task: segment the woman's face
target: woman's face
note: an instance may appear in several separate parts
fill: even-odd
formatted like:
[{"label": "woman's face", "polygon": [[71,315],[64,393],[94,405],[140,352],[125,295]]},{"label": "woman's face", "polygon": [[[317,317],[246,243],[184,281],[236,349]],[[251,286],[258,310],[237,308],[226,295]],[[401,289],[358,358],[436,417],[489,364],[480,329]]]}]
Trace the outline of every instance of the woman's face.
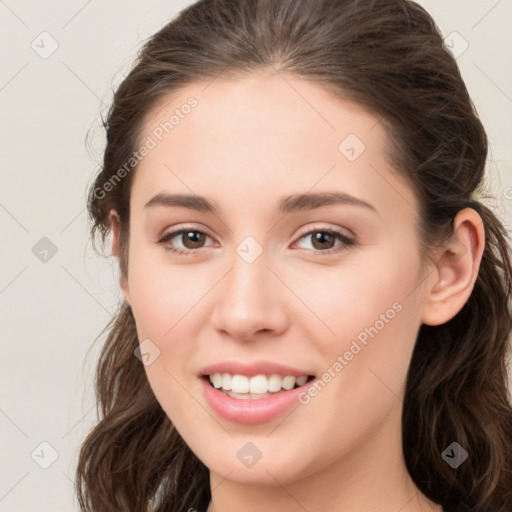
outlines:
[{"label": "woman's face", "polygon": [[[355,104],[340,100],[313,83],[289,76],[252,76],[238,80],[222,80],[192,85],[172,97],[148,118],[140,143],[145,145],[131,191],[128,280],[121,285],[134,314],[148,379],[157,399],[191,450],[214,472],[235,481],[284,484],[307,477],[335,463],[351,460],[345,478],[357,478],[357,469],[400,451],[400,417],[406,376],[422,314],[422,281],[418,240],[415,226],[418,205],[411,189],[393,173],[385,153],[386,133],[377,119]],[[213,388],[201,374],[208,367],[225,362],[245,364],[265,362],[288,366],[298,374],[316,376],[299,390],[283,391],[258,404],[258,399],[231,398]],[[290,368],[236,368],[230,373],[224,366],[219,373],[294,375]],[[150,200],[172,194],[193,197],[183,203]],[[311,199],[309,195],[340,194],[338,202]],[[165,234],[186,229],[160,243]],[[272,409],[284,397],[285,406]],[[171,253],[170,247],[187,253]],[[215,210],[205,208],[206,200]]]}]

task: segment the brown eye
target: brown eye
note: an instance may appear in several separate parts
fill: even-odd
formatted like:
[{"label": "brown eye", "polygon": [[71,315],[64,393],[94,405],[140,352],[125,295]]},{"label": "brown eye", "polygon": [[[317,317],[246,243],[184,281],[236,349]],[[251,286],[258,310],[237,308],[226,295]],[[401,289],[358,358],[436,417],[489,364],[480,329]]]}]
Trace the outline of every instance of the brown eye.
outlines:
[{"label": "brown eye", "polygon": [[181,234],[181,240],[186,249],[195,249],[201,247],[204,242],[206,235],[199,231],[183,231],[179,234]]},{"label": "brown eye", "polygon": [[[192,255],[200,253],[199,249],[209,246],[204,245],[207,238],[212,238],[203,231],[195,229],[183,228],[166,234],[157,242],[162,245],[166,250],[179,255]],[[311,237],[313,248],[310,250],[315,254],[324,255],[328,255],[342,251],[347,249],[351,246],[356,244],[355,240],[351,239],[341,232],[333,229],[319,229],[312,230],[302,235],[299,240],[305,239]],[[174,238],[181,243],[182,247],[176,242],[172,242]],[[342,242],[336,245],[336,240]]]},{"label": "brown eye", "polygon": [[[311,250],[317,254],[330,254],[345,250],[349,247],[355,244],[355,241],[339,231],[331,229],[315,229],[317,230],[312,230],[302,235],[299,240],[310,238],[313,247]],[[337,238],[342,243],[336,244]]]},{"label": "brown eye", "polygon": [[[182,255],[190,255],[194,253],[196,249],[201,249],[204,245],[206,238],[211,238],[207,234],[200,230],[183,228],[166,234],[157,242],[163,245],[166,250]],[[179,242],[181,242],[182,247],[180,247]],[[173,242],[174,238],[177,241]]]},{"label": "brown eye", "polygon": [[329,249],[335,246],[334,245],[337,237],[330,233],[326,232],[319,231],[314,233],[312,236],[312,243],[315,248],[320,250],[325,249]]}]

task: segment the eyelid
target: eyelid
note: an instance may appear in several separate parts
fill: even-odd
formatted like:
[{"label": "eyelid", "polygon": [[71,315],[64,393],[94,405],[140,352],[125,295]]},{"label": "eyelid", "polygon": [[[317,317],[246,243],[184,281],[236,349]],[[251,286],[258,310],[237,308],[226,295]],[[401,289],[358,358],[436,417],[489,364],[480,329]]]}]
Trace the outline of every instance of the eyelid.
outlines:
[{"label": "eyelid", "polygon": [[[297,238],[300,238],[307,234],[311,234],[311,232],[320,231],[334,231],[339,232],[346,237],[351,239],[355,239],[355,234],[351,231],[346,228],[342,228],[337,226],[331,227],[324,225],[314,225],[305,228],[297,233]],[[348,233],[342,232],[347,231]]]},{"label": "eyelid", "polygon": [[[314,231],[340,231],[344,229],[349,232],[349,234],[343,233],[347,238],[355,238],[355,235],[349,230],[345,228],[334,227],[334,228],[323,225],[318,226],[312,226],[306,227],[300,230],[296,236],[297,240],[301,238],[305,235],[310,234]],[[195,226],[188,226],[184,224],[175,226],[171,231],[167,231],[163,234],[158,237],[158,241],[159,240],[168,235],[172,234],[176,237],[181,231],[185,230],[202,232],[214,240],[216,238],[210,233],[208,229],[202,226],[199,227]]]},{"label": "eyelid", "polygon": [[203,233],[210,237],[210,238],[215,239],[208,229],[201,225],[197,226],[191,226],[182,224],[173,227],[169,230],[164,230],[163,234],[158,236],[158,240],[163,239],[161,238],[166,237],[171,234],[176,237],[180,232],[187,231],[195,231]]},{"label": "eyelid", "polygon": [[[304,236],[309,235],[315,232],[328,232],[339,238],[342,242],[341,246],[346,246],[341,248],[333,248],[323,251],[312,249],[300,249],[317,254],[331,255],[342,251],[351,246],[357,245],[356,236],[349,230],[351,234],[346,234],[341,230],[346,228],[324,226],[311,226],[301,229],[296,236],[292,246],[295,246]],[[174,227],[171,231],[168,231],[159,237],[156,243],[165,245],[166,240],[169,240],[187,231],[194,231],[202,233],[214,240],[216,239],[210,234],[209,230],[203,227],[189,226],[183,224]],[[184,255],[193,255],[206,247],[195,249],[186,249],[166,247],[166,250]]]},{"label": "eyelid", "polygon": [[306,249],[301,249],[315,256],[336,256],[358,245],[356,236],[352,234],[348,235],[342,231],[342,228],[337,227],[315,226],[314,227],[306,228],[296,236],[296,241],[292,243],[292,247],[296,246],[303,238],[318,232],[328,233],[341,241],[341,244],[332,248],[326,250]]}]

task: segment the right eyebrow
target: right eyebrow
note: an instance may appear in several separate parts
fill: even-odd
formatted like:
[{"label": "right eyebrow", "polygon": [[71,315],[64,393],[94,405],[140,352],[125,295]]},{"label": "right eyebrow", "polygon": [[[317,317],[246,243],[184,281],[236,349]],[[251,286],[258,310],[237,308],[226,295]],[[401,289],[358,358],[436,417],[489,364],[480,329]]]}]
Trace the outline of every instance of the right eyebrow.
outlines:
[{"label": "right eyebrow", "polygon": [[204,197],[195,195],[173,194],[160,193],[156,195],[149,201],[145,204],[144,208],[147,208],[157,206],[180,207],[203,212],[209,212],[218,215],[219,211],[209,200]]}]

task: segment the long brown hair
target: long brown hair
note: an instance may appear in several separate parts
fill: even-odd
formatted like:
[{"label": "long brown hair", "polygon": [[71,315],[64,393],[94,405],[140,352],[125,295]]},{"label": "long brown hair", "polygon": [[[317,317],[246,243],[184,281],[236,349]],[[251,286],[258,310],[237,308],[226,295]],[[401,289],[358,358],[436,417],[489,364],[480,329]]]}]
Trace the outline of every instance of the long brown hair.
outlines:
[{"label": "long brown hair", "polygon": [[[409,183],[419,198],[421,243],[426,256],[452,234],[452,221],[458,211],[469,206],[479,213],[485,226],[486,244],[475,287],[466,304],[452,320],[440,326],[421,326],[408,372],[402,418],[403,452],[407,469],[421,492],[449,512],[510,512],[512,508],[512,414],[507,378],[507,338],[512,325],[511,307],[512,281],[511,255],[507,232],[492,210],[472,194],[483,187],[488,144],[487,138],[454,59],[443,44],[442,34],[428,13],[416,3],[406,0],[201,0],[188,7],[155,34],[143,46],[129,74],[118,87],[104,124],[107,140],[102,167],[87,193],[92,239],[100,232],[102,244],[110,230],[109,211],[115,208],[121,219],[119,266],[124,277],[127,273],[130,186],[137,166],[125,167],[139,144],[146,115],[172,92],[199,80],[269,69],[313,81],[340,96],[358,103],[380,118],[395,149],[388,155],[395,168]],[[142,364],[133,354],[139,343],[132,311],[125,301],[102,333],[107,335],[96,371],[95,382],[100,418],[81,446],[76,475],[78,499],[83,512],[205,511],[211,496],[208,469],[188,448],[153,395]],[[455,470],[446,463],[441,453],[454,441],[468,452],[469,458]]]}]

